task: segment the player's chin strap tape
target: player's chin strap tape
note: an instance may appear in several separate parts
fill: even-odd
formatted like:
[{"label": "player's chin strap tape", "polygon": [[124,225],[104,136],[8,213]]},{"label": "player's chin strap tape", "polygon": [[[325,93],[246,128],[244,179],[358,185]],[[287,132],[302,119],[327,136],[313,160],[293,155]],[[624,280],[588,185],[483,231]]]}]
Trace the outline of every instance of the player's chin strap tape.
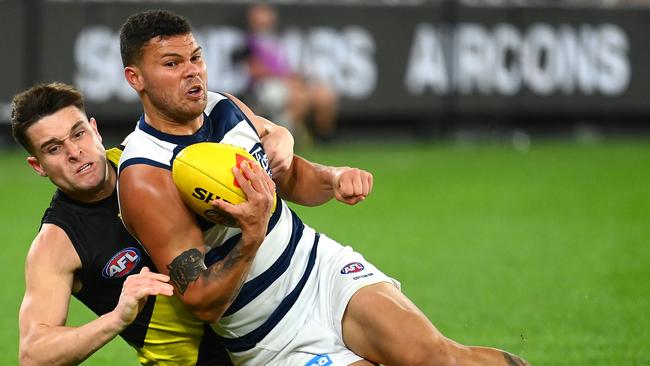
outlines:
[{"label": "player's chin strap tape", "polygon": [[106,151],[106,156],[110,162],[114,164],[116,166],[118,166],[119,161],[123,152],[124,146],[120,145],[121,146],[114,147],[107,150]]}]

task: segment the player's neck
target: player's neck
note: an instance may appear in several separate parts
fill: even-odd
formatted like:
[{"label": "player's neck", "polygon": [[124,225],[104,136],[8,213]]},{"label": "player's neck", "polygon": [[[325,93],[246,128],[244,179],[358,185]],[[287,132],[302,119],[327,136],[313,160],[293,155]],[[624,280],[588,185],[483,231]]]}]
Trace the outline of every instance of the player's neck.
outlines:
[{"label": "player's neck", "polygon": [[193,119],[185,121],[178,121],[163,114],[156,110],[152,112],[145,109],[145,122],[160,132],[172,135],[177,135],[181,136],[193,134],[200,129],[203,123],[203,114]]}]

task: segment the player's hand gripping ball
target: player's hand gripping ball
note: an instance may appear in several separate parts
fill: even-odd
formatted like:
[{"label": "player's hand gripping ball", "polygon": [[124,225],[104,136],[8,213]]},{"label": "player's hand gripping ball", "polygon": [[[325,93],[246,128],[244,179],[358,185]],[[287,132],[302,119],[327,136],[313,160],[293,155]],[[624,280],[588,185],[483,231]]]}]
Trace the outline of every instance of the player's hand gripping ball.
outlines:
[{"label": "player's hand gripping ball", "polygon": [[[239,167],[242,162],[247,161],[253,164],[259,164],[254,157],[241,147],[222,143],[204,142],[191,145],[183,149],[177,156],[173,163],[172,170],[172,176],[183,200],[192,210],[211,222],[233,227],[237,225],[236,221],[228,214],[212,206],[209,202],[215,199],[221,199],[233,204],[238,204],[246,201],[246,196],[240,187],[232,172],[232,167]],[[277,197],[274,196],[273,212],[277,203]]]}]

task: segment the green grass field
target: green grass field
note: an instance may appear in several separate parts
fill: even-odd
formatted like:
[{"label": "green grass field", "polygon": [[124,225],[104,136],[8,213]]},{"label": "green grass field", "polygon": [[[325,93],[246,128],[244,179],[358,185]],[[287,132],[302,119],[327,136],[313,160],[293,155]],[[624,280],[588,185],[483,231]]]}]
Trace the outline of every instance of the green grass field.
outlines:
[{"label": "green grass field", "polygon": [[[486,144],[461,147],[449,144],[422,145],[369,143],[312,150],[305,154],[309,159],[332,165],[360,166],[374,173],[376,185],[370,198],[354,208],[332,202],[320,208],[295,208],[307,223],[343,243],[353,246],[387,273],[401,281],[404,292],[413,299],[445,335],[465,344],[488,345],[503,348],[525,357],[535,365],[641,366],[650,364],[650,140],[611,141],[595,144],[533,140],[531,151],[522,154],[509,147]],[[0,364],[16,364],[18,344],[17,315],[24,287],[22,273],[25,254],[53,190],[48,181],[37,177],[24,162],[24,153],[16,151],[0,152],[0,203],[0,233],[6,250],[0,259],[4,289],[1,293]],[[88,365],[136,365],[134,354],[122,340],[115,340],[87,361]],[[94,317],[74,300],[69,324],[79,324]]]}]

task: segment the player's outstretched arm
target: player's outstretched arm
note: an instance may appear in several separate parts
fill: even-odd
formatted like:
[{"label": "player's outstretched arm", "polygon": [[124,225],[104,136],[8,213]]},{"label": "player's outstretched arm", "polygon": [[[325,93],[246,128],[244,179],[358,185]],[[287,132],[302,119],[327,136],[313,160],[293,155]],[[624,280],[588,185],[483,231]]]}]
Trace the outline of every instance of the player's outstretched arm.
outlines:
[{"label": "player's outstretched arm", "polygon": [[73,288],[74,272],[81,267],[81,262],[65,232],[57,226],[45,223],[39,234],[34,241],[27,257],[25,274],[26,282],[26,289],[19,315],[20,357],[20,365],[67,365],[80,363],[112,339],[133,321],[149,295],[165,294],[171,296],[171,286],[165,283],[165,278],[158,274],[147,273],[134,276],[125,282],[119,303],[115,310],[79,327],[69,327],[65,326],[70,298]]},{"label": "player's outstretched arm", "polygon": [[274,178],[278,186],[281,197],[295,203],[307,206],[316,206],[324,203],[334,198],[341,202],[352,205],[365,200],[372,190],[373,184],[373,174],[361,169],[348,167],[336,167],[326,166],[311,162],[295,154],[291,166],[286,173]]},{"label": "player's outstretched arm", "polygon": [[333,198],[347,204],[353,205],[365,199],[372,190],[373,178],[371,173],[360,169],[347,167],[330,167],[310,162],[303,158],[293,154],[293,138],[287,130],[262,117],[258,116],[245,104],[233,96],[226,94],[246,115],[254,124],[262,140],[265,151],[270,161],[274,180],[279,188],[279,192],[283,198],[298,204],[309,206],[316,206],[324,203]]},{"label": "player's outstretched arm", "polygon": [[145,247],[159,270],[169,275],[177,296],[197,318],[210,322],[218,320],[237,295],[247,275],[254,257],[265,236],[273,200],[273,181],[258,167],[255,173],[247,164],[242,164],[243,173],[236,169],[232,171],[249,200],[232,208],[224,207],[239,223],[242,230],[242,236],[239,242],[223,259],[206,268],[204,261],[204,249],[203,235],[195,220],[195,214],[184,204],[168,170],[137,164],[125,168],[121,173],[119,194],[122,217],[128,229]]}]

